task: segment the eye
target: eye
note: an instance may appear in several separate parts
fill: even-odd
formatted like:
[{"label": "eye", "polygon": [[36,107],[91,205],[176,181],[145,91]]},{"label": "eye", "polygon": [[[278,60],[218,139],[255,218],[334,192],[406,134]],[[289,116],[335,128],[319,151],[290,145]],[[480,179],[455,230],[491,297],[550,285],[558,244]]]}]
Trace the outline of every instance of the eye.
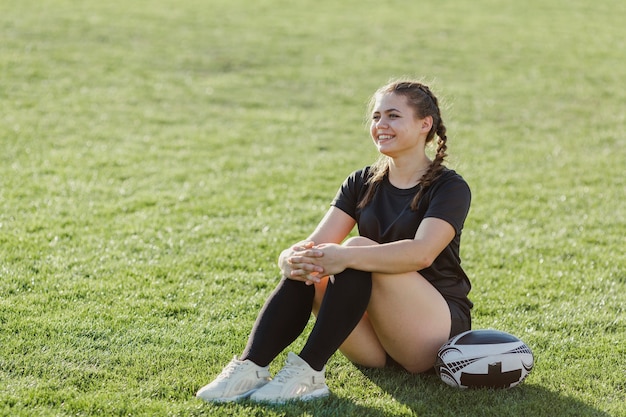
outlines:
[{"label": "eye", "polygon": [[393,119],[402,117],[398,114],[392,113],[390,115],[389,113],[389,118]]},{"label": "eye", "polygon": [[380,119],[380,115],[379,114],[376,114],[372,115],[372,120],[374,121],[378,121]]}]

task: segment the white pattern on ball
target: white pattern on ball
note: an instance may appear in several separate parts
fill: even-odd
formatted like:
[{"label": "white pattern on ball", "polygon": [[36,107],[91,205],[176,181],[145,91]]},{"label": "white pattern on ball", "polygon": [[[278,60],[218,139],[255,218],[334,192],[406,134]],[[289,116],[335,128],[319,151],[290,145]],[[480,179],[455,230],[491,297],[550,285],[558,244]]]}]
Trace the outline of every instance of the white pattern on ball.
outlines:
[{"label": "white pattern on ball", "polygon": [[509,388],[519,385],[527,376],[534,366],[534,357],[532,351],[523,341],[508,333],[496,330],[471,330],[453,337],[439,349],[435,370],[442,381],[451,386],[462,388]]}]

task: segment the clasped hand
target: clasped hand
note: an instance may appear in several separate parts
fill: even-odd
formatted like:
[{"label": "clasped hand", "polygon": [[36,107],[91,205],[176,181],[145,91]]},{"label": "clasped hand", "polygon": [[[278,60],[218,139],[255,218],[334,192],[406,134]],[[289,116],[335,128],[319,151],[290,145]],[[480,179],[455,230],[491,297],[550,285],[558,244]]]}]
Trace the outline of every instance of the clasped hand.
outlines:
[{"label": "clasped hand", "polygon": [[317,245],[310,241],[295,245],[290,249],[290,253],[285,258],[286,265],[281,265],[284,275],[291,279],[303,281],[308,285],[320,282],[323,277],[330,276],[331,282],[334,282],[334,275],[343,271],[347,267],[344,260],[343,251],[345,248],[337,244],[328,243]]}]

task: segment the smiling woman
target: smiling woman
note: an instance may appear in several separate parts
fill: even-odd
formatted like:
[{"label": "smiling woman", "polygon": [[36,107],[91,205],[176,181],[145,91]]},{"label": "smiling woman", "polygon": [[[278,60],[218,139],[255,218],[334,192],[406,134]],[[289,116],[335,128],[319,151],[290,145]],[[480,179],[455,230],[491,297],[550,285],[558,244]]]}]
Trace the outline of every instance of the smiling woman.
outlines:
[{"label": "smiling woman", "polygon": [[[412,145],[411,151],[404,159],[408,159],[409,164],[421,164],[421,167],[406,170],[405,176],[406,184],[396,184],[401,188],[409,188],[421,181],[423,190],[437,177],[443,168],[442,164],[446,156],[447,144],[446,128],[442,120],[438,100],[428,87],[422,83],[404,82],[396,82],[381,88],[372,98],[370,105],[372,109],[372,120],[370,131],[372,137],[382,155],[374,166],[373,183],[382,179],[391,164],[396,165],[396,161],[403,163],[403,161],[392,157],[391,150],[385,151],[385,144],[399,135],[408,137],[406,146]],[[434,139],[435,133],[438,137],[438,145],[435,157],[432,163],[425,154],[425,145],[430,143]],[[412,208],[414,208],[421,194],[419,193],[414,197]],[[370,197],[369,193],[361,205],[365,205]],[[396,181],[400,181],[403,175],[397,175]],[[370,191],[375,191],[373,186]]]},{"label": "smiling woman", "polygon": [[[444,166],[446,135],[437,100],[428,87],[416,81],[398,81],[379,89],[372,98],[371,136],[382,157],[375,165],[355,172],[345,180],[328,211],[315,230],[304,240],[283,251],[278,260],[284,277],[267,301],[257,319],[244,352],[233,359],[215,380],[198,391],[197,396],[207,401],[224,402],[250,397],[253,401],[279,403],[290,400],[307,400],[326,396],[330,393],[325,381],[325,364],[338,348],[353,363],[372,368],[398,366],[412,373],[419,373],[433,368],[438,348],[452,336],[470,329],[472,304],[467,297],[471,284],[460,265],[459,249],[461,232],[470,206],[470,189],[461,176]],[[286,365],[272,381],[269,372],[269,364],[303,332],[312,311],[316,314],[317,320],[300,355],[289,353]],[[437,155],[432,162],[427,156],[424,148],[436,135],[438,139]],[[360,236],[346,239],[354,227],[358,226]]]},{"label": "smiling woman", "polygon": [[394,161],[394,156],[399,157],[403,154],[412,161],[420,162],[423,167],[416,172],[410,182],[401,188],[409,188],[418,182],[423,172],[427,170],[430,163],[424,152],[426,135],[431,129],[433,122],[432,116],[427,116],[423,118],[417,117],[404,96],[393,94],[384,94],[377,98],[374,106],[371,127],[371,135],[378,150],[382,154],[389,157],[388,161]]}]

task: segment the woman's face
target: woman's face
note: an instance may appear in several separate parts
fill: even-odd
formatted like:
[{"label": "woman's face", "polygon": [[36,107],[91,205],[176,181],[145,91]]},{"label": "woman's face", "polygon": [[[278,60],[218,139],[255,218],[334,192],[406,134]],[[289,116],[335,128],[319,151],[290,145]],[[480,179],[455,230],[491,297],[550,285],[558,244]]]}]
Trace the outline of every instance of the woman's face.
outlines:
[{"label": "woman's face", "polygon": [[413,109],[407,102],[406,97],[393,93],[386,93],[377,97],[372,111],[370,133],[374,143],[381,153],[393,158],[417,150],[423,151],[426,137],[432,125],[432,118],[417,119]]}]

